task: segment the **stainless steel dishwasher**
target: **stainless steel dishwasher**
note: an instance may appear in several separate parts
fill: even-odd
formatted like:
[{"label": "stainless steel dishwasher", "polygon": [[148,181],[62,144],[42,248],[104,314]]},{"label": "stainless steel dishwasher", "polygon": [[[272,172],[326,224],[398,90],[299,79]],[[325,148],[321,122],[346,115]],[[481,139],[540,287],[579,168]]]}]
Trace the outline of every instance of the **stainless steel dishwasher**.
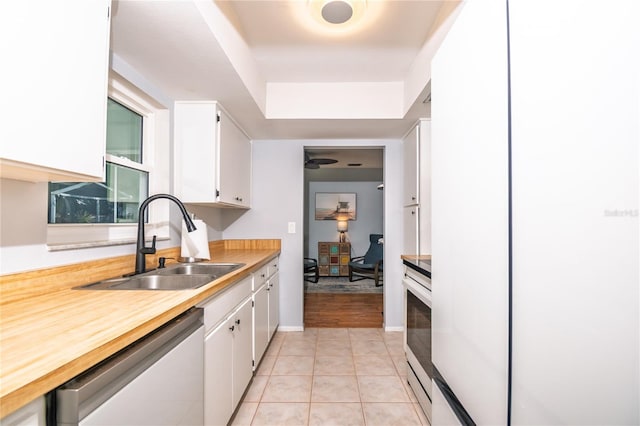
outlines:
[{"label": "stainless steel dishwasher", "polygon": [[51,401],[49,405],[54,412],[49,413],[49,424],[86,426],[93,425],[125,426],[144,425],[203,425],[203,357],[204,329],[202,323],[202,310],[194,308],[55,390],[50,395]]}]

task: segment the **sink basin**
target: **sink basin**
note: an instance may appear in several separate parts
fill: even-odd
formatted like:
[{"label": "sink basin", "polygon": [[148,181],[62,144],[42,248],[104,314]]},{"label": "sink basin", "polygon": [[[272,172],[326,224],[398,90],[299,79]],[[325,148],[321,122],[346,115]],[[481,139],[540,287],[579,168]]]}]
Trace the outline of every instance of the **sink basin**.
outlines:
[{"label": "sink basin", "polygon": [[195,289],[212,281],[216,278],[209,275],[157,275],[142,275],[132,277],[123,282],[110,285],[108,289],[113,290],[121,289],[138,290],[176,290]]},{"label": "sink basin", "polygon": [[238,263],[202,263],[200,264],[180,264],[175,266],[171,266],[164,269],[160,269],[154,272],[160,275],[184,275],[203,274],[220,277],[237,269],[245,265],[244,264]]},{"label": "sink basin", "polygon": [[216,279],[216,277],[209,275],[172,275],[144,274],[130,277],[109,279],[95,283],[77,287],[75,289],[100,290],[181,290],[194,289],[202,286]]},{"label": "sink basin", "polygon": [[245,265],[240,263],[205,263],[201,264],[179,264],[138,275],[127,277],[109,279],[94,283],[77,287],[74,289],[101,290],[182,290],[195,289],[223,276]]}]

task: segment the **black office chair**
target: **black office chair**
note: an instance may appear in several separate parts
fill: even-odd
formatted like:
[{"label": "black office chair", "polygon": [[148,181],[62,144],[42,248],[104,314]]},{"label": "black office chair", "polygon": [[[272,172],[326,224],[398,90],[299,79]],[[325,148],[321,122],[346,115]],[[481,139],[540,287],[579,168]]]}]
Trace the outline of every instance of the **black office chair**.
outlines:
[{"label": "black office chair", "polygon": [[303,279],[308,282],[317,283],[319,279],[319,270],[317,260],[312,258],[308,258],[304,257],[304,268]]},{"label": "black office chair", "polygon": [[358,281],[364,279],[373,279],[375,283],[375,286],[382,286],[383,276],[383,253],[382,234],[370,234],[369,238],[370,242],[370,246],[364,256],[355,257],[350,259],[349,266],[349,281]]}]

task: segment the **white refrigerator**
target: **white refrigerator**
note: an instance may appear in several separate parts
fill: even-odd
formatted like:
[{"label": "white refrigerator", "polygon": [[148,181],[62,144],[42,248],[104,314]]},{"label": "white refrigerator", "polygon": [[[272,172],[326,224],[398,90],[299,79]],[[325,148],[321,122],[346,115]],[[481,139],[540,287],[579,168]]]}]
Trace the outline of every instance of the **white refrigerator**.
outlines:
[{"label": "white refrigerator", "polygon": [[640,424],[640,322],[639,178],[640,149],[640,1],[616,0],[606,3],[581,0],[470,0],[463,3],[459,15],[432,62],[432,224],[433,364],[439,375],[434,385],[433,424]]}]

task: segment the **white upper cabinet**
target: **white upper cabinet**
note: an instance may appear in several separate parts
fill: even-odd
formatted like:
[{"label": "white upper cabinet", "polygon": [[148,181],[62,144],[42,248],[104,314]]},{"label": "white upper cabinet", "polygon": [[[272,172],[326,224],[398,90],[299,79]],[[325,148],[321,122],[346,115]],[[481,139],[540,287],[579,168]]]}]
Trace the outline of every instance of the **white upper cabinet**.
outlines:
[{"label": "white upper cabinet", "polygon": [[106,136],[106,112],[110,19],[110,0],[67,0],[63,3],[43,0],[4,1],[0,7],[0,49],[3,61],[3,73],[0,85],[0,110],[3,118],[0,133],[0,177],[30,181],[66,180],[71,181],[98,181],[103,179]]},{"label": "white upper cabinet", "polygon": [[196,204],[225,206],[250,208],[251,186],[251,142],[248,137],[226,112],[214,101],[181,101],[175,103],[174,115],[176,178],[176,195],[184,202]]},{"label": "white upper cabinet", "polygon": [[251,143],[249,139],[224,110],[220,110],[219,133],[220,138],[218,146],[220,159],[218,176],[219,184],[219,202],[232,205],[236,205],[246,207],[250,207],[251,169]]},{"label": "white upper cabinet", "polygon": [[430,214],[431,184],[431,164],[430,157],[431,121],[427,119],[420,119],[403,139],[404,169],[404,188],[403,192],[404,220],[404,254],[431,254],[431,218]]},{"label": "white upper cabinet", "polygon": [[403,205],[406,206],[419,204],[419,125],[415,125],[409,133],[404,137],[403,142],[404,170],[404,180]]}]

